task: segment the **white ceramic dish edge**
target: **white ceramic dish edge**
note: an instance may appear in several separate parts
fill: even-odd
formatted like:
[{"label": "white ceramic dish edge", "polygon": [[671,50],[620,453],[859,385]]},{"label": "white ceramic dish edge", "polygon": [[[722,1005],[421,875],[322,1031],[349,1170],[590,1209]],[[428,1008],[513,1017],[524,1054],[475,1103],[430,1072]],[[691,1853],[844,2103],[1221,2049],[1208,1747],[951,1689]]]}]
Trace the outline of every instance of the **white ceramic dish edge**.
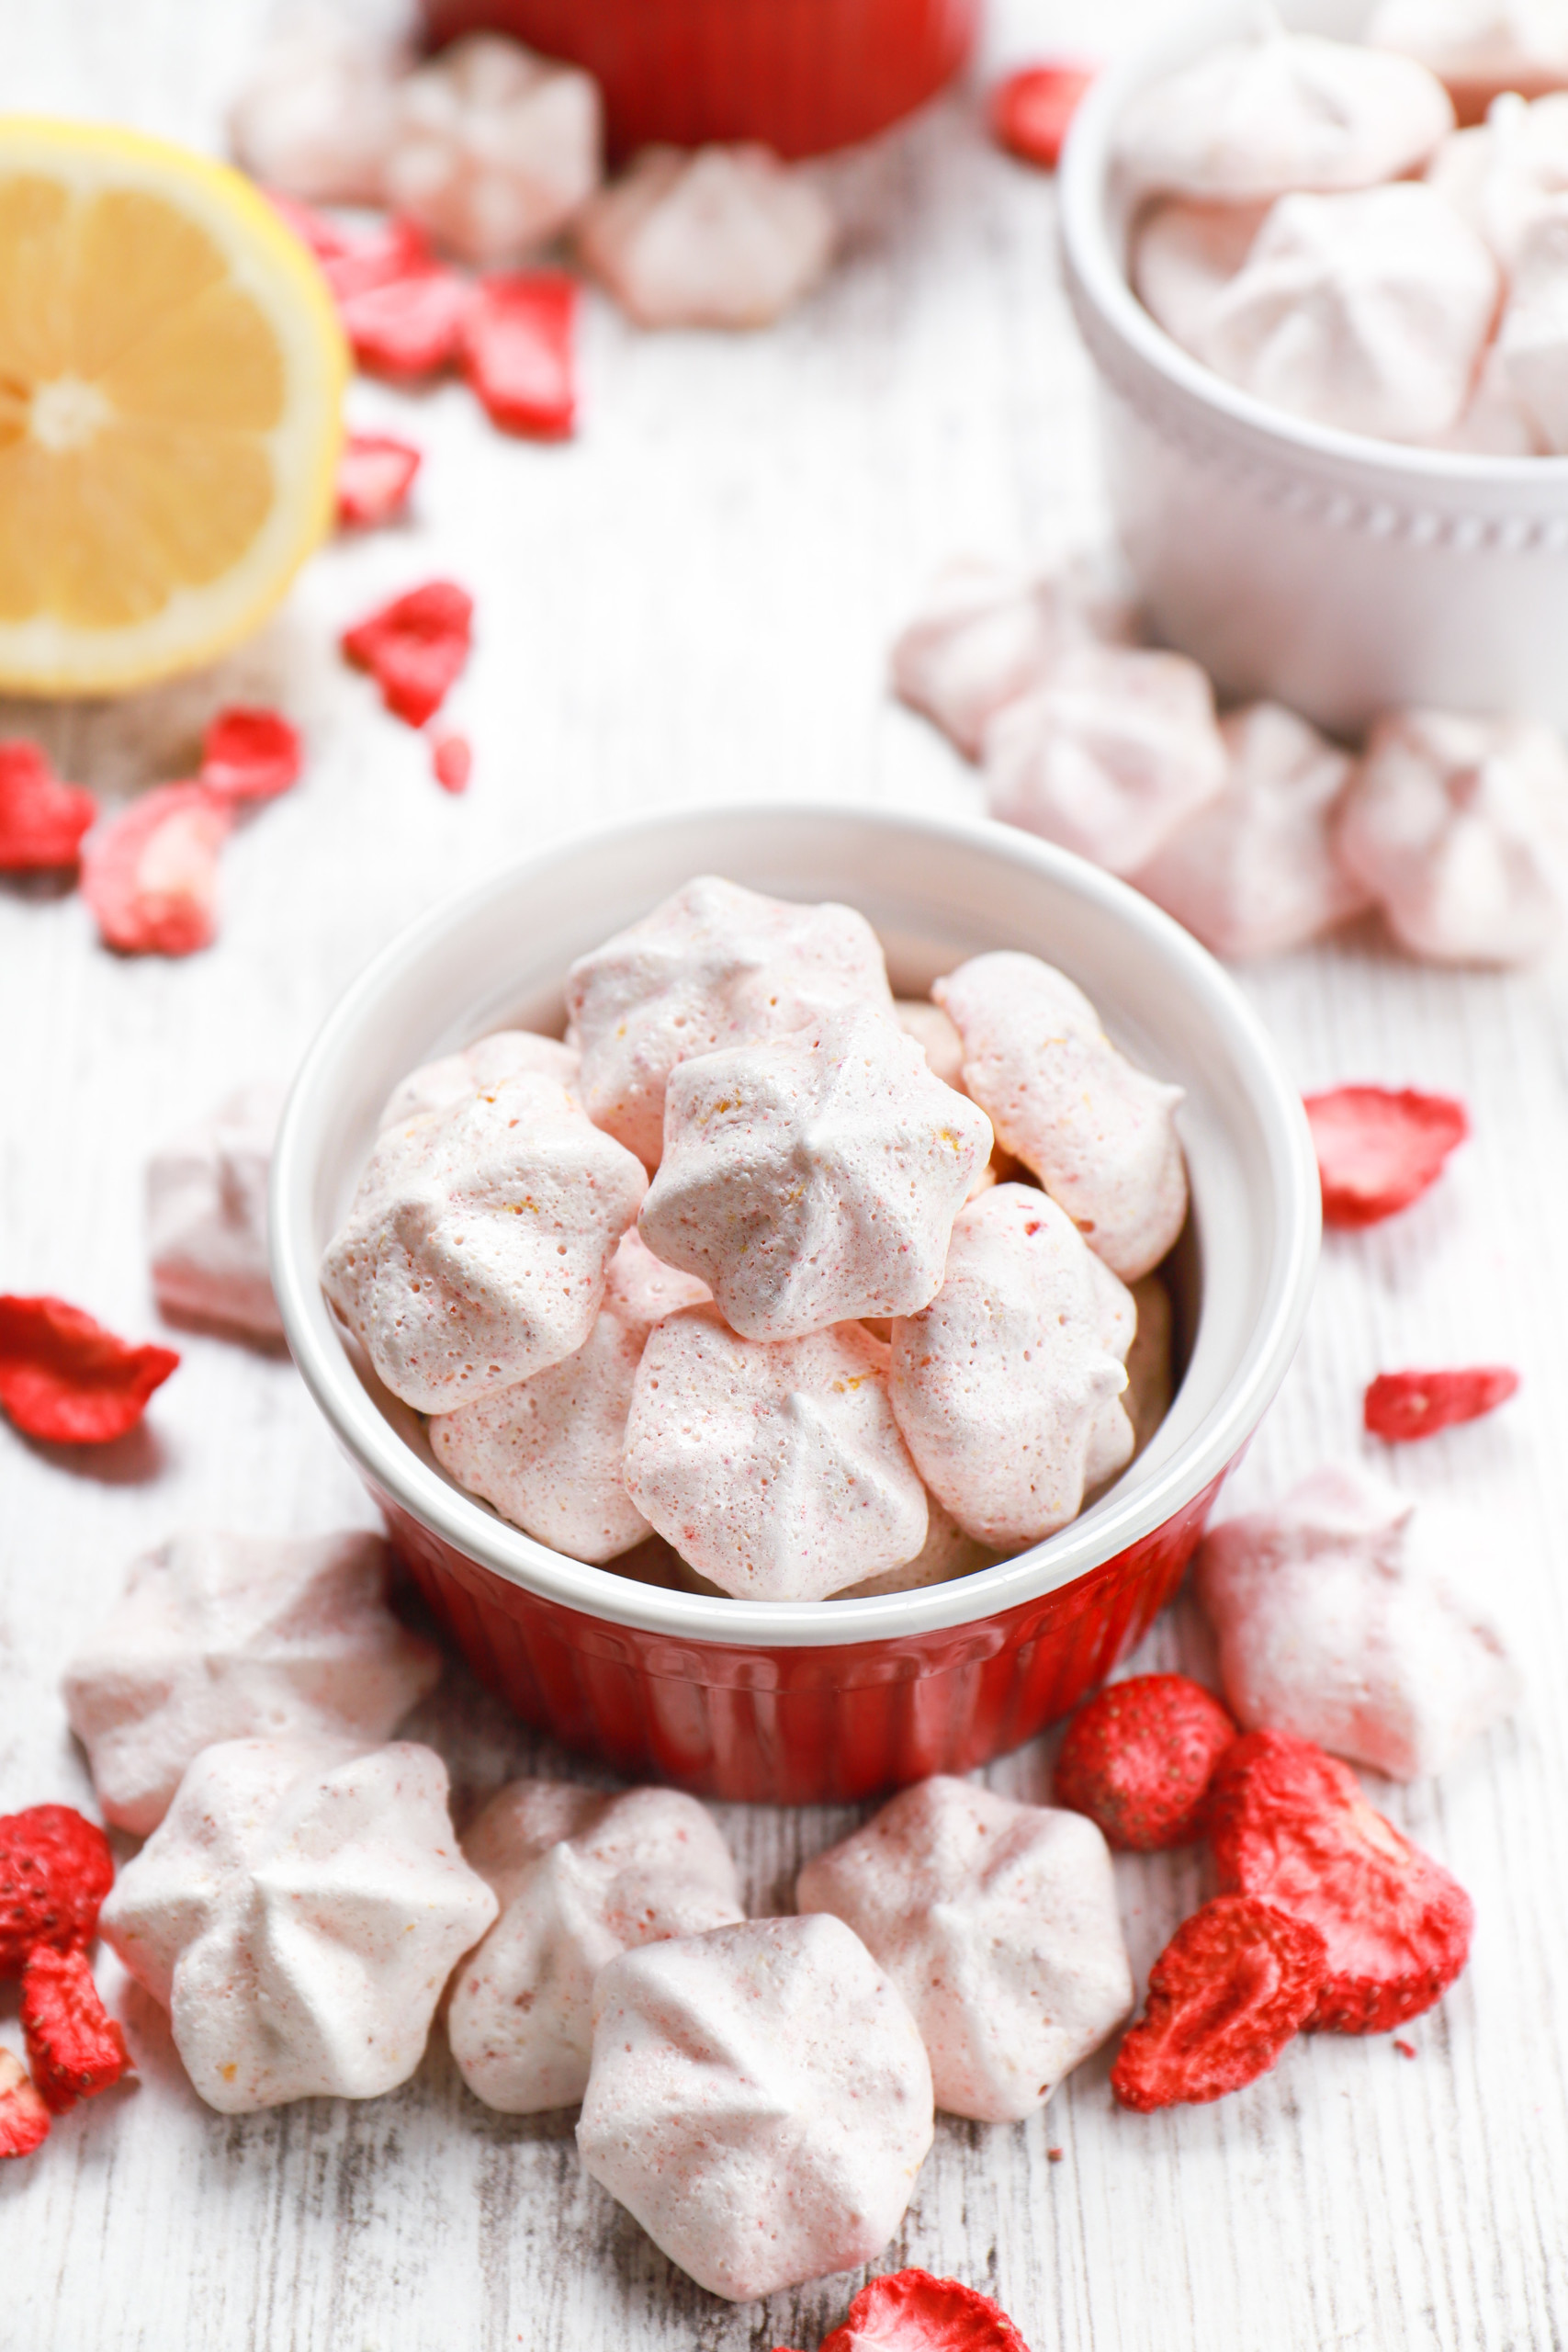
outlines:
[{"label": "white ceramic dish edge", "polygon": [[[1303,1112],[1257,1017],[1219,965],[1179,927],[1128,887],[1035,838],[991,823],[781,805],[700,809],[581,835],[524,861],[434,909],[389,944],[340,1000],[310,1048],[290,1093],[275,1149],[270,1204],[273,1280],[295,1363],[342,1446],[380,1488],[444,1539],[498,1575],[581,1614],[687,1640],[753,1647],[839,1646],[930,1633],[988,1619],[1070,1582],[1164,1525],[1234,1461],[1274,1394],[1292,1357],[1310,1297],[1319,1235],[1319,1183]],[[636,874],[645,863],[678,875],[744,866],[742,842],[769,831],[781,842],[834,832],[871,875],[899,847],[931,856],[933,876],[966,852],[1034,874],[1083,903],[1092,918],[1117,921],[1180,983],[1231,1055],[1261,1131],[1282,1241],[1269,1267],[1264,1303],[1239,1363],[1193,1442],[1127,1494],[1117,1488],[1047,1543],[976,1576],[916,1591],[858,1600],[767,1605],[670,1591],[575,1561],[529,1539],[450,1484],[395,1430],[355,1370],[316,1280],[320,1251],[339,1206],[322,1175],[322,1148],[335,1123],[357,1123],[362,1161],[375,1110],[392,1078],[446,1040],[391,1047],[379,1067],[367,1068],[367,1036],[384,1030],[400,985],[419,1003],[411,977],[468,941],[521,889],[586,860]],[[479,1035],[519,993],[503,988],[475,1002],[462,1027]],[[664,894],[653,882],[643,903]]]}]

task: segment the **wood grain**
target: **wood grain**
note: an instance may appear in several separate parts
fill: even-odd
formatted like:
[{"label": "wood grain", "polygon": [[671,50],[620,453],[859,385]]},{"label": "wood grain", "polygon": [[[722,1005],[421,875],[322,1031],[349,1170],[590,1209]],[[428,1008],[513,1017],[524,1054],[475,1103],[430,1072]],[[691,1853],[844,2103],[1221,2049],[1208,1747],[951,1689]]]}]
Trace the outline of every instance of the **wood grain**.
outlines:
[{"label": "wood grain", "polygon": [[[785,795],[972,808],[975,782],[936,737],[884,698],[886,643],[929,571],[954,552],[1049,553],[1100,530],[1088,378],[1055,280],[1050,187],[989,153],[965,95],[832,176],[853,225],[849,258],[818,301],[770,336],[641,338],[590,303],[583,435],[559,451],[500,440],[455,386],[410,401],[358,384],[355,413],[410,432],[428,451],[412,525],[326,550],[267,636],[211,675],[106,708],[0,707],[0,729],[40,734],[67,771],[113,794],[186,771],[202,720],[226,698],[277,695],[310,739],[306,785],[249,824],[229,852],[223,941],[190,963],[118,962],[95,946],[81,902],[42,883],[0,887],[0,1283],[63,1291],[130,1333],[154,1329],[140,1228],[148,1149],[239,1080],[288,1066],[366,956],[422,907],[517,849],[645,806]],[[1306,1344],[1235,1489],[1257,1499],[1332,1453],[1360,1453],[1359,1392],[1375,1369],[1479,1358],[1518,1363],[1525,1390],[1497,1419],[1379,1462],[1412,1491],[1476,1509],[1475,1575],[1521,1634],[1531,1690],[1521,1714],[1440,1781],[1378,1797],[1472,1887],[1481,1917],[1472,1967],[1401,2059],[1388,2040],[1310,2039],[1243,2098],[1141,2120],[1112,2107],[1103,2059],[1082,2068],[1043,2117],[1014,2130],[943,2121],[902,2235],[885,2258],[963,2275],[999,2295],[1037,2352],[1544,2351],[1568,2344],[1568,2126],[1562,1958],[1568,1946],[1568,1578],[1564,1578],[1568,1113],[1562,974],[1459,978],[1414,969],[1357,934],[1246,981],[1303,1085],[1365,1076],[1452,1089],[1471,1103],[1477,1136],[1438,1191],[1394,1226],[1330,1241]],[[160,2016],[111,1969],[142,2078],[65,2121],[36,2162],[0,2167],[0,2340],[9,2352],[724,2352],[818,2341],[858,2281],[834,2281],[736,2311],[685,2282],[577,2167],[569,2119],[504,2120],[467,2097],[441,2047],[395,2097],[220,2120],[186,2087]],[[141,1546],[192,1522],[292,1532],[366,1521],[368,1509],[282,1358],[196,1338],[141,1435],[84,1460],[0,1433],[0,1805],[90,1795],[56,1697],[58,1671]],[[9,103],[113,115],[209,144],[262,14],[252,0],[10,0],[0,13],[0,81]],[[476,741],[476,783],[461,802],[434,788],[424,745],[387,719],[333,653],[336,630],[379,594],[442,570],[476,591],[480,642],[451,716]],[[456,1669],[416,1724],[449,1758],[464,1801],[547,1758]],[[998,12],[990,59],[1052,43],[1102,51],[1161,13],[1129,0],[1065,0]],[[728,1810],[753,1904],[780,1907],[800,1859],[843,1832],[850,1815]],[[1198,1856],[1118,1862],[1128,1934],[1140,1972],[1208,1885]],[[1204,1662],[1202,1630],[1179,1607],[1145,1644],[1145,1662]],[[996,1786],[1037,1798],[1049,1787],[1048,1741],[995,1769]]]}]

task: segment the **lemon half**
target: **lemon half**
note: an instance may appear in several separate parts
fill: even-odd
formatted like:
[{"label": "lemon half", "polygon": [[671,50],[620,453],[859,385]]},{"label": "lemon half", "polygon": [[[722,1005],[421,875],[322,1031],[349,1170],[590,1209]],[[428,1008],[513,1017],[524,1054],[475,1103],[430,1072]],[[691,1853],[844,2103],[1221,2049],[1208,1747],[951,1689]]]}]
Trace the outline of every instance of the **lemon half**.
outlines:
[{"label": "lemon half", "polygon": [[329,295],[313,261],[265,200],[238,175],[171,144],[113,129],[0,117],[0,689],[30,694],[97,694],[122,690],[201,665],[254,630],[275,607],[331,522],[347,355]]}]

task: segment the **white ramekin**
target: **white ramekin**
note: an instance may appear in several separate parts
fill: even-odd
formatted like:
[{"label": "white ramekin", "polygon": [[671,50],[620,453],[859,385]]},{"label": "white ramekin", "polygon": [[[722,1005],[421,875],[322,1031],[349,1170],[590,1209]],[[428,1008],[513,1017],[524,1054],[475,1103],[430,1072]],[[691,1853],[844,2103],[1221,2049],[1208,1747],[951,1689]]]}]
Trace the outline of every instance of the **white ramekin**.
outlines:
[{"label": "white ramekin", "polygon": [[[478,1668],[524,1714],[634,1770],[740,1797],[846,1795],[973,1762],[1028,1736],[1099,1679],[1178,1581],[1223,1475],[1245,1445],[1290,1363],[1310,1295],[1319,1233],[1319,1183],[1302,1107],[1254,1013],[1219,965],[1146,899],[1080,861],[1011,828],[788,806],[654,817],[543,853],[438,908],[387,949],[339,1002],[299,1070],[276,1146],[271,1202],[274,1285],[297,1364],[430,1600]],[[1187,1088],[1181,1120],[1194,1196],[1185,1271],[1188,1365],[1172,1411],[1148,1451],[1107,1496],[1056,1537],[991,1570],[925,1590],[861,1600],[762,1605],[649,1586],[547,1550],[454,1486],[434,1462],[421,1421],[379,1388],[325,1305],[316,1269],[370,1151],[378,1106],[409,1069],[509,1021],[558,1031],[569,963],[705,870],[785,898],[850,901],[877,927],[898,989],[923,994],[935,975],[989,947],[1026,948],[1062,965],[1091,995],[1112,1034],[1145,1066]]]},{"label": "white ramekin", "polygon": [[[1335,732],[1356,736],[1380,710],[1404,704],[1531,716],[1568,725],[1568,458],[1506,458],[1440,453],[1382,443],[1295,420],[1226,383],[1180,349],[1143,309],[1127,282],[1128,202],[1111,162],[1115,128],[1131,97],[1215,44],[1253,29],[1257,10],[1233,0],[1190,15],[1096,85],[1073,122],[1059,180],[1061,235],[1069,300],[1099,374],[1104,467],[1117,528],[1139,595],[1158,637],[1203,663],[1226,698],[1274,697]],[[1341,32],[1365,11],[1344,7],[1288,10],[1293,20]]]}]

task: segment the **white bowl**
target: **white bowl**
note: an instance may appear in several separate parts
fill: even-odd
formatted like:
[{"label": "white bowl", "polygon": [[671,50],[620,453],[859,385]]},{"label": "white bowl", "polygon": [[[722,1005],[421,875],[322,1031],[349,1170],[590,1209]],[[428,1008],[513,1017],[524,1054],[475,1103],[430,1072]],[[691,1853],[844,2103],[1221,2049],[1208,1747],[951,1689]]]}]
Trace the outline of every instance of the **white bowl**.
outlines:
[{"label": "white bowl", "polygon": [[[1332,731],[1355,736],[1382,710],[1404,704],[1534,717],[1568,727],[1568,458],[1483,458],[1408,448],[1312,424],[1269,407],[1207,370],[1162,331],[1134,294],[1127,279],[1128,199],[1111,162],[1116,126],[1131,97],[1224,40],[1247,36],[1257,23],[1253,6],[1233,0],[1192,15],[1096,84],[1074,119],[1059,181],[1061,234],[1069,300],[1099,374],[1104,467],[1118,530],[1142,603],[1158,637],[1203,663],[1226,698],[1274,697]],[[1288,8],[1302,28],[1353,31],[1365,7]]]},{"label": "white bowl", "polygon": [[[1187,933],[1136,893],[1066,853],[1004,826],[788,807],[702,811],[627,824],[524,861],[434,911],[381,954],[333,1012],[298,1074],[275,1150],[271,1206],[274,1284],[296,1363],[330,1424],[386,1512],[395,1539],[474,1662],[523,1712],[633,1768],[739,1795],[850,1792],[1016,1744],[1102,1673],[1179,1577],[1221,1477],[1243,1447],[1291,1362],[1309,1300],[1319,1234],[1319,1182],[1303,1112],[1258,1021],[1226,974]],[[547,1549],[452,1484],[432,1457],[420,1419],[380,1389],[324,1303],[316,1271],[372,1147],[376,1112],[410,1069],[508,1022],[559,1031],[568,965],[705,870],[786,899],[845,900],[863,910],[882,937],[897,989],[923,995],[932,978],[977,951],[1023,947],[1060,964],[1093,998],[1111,1033],[1140,1064],[1188,1089],[1180,1117],[1194,1203],[1186,1250],[1186,1370],[1169,1416],[1146,1453],[1102,1499],[1051,1540],[978,1575],[919,1591],[856,1600],[764,1605],[649,1586]],[[916,1684],[931,1678],[918,1735],[856,1733],[848,1757],[831,1718],[853,1715],[857,1687]],[[714,1694],[744,1690],[786,1713],[793,1690],[806,1730],[757,1728],[754,1696],[741,1732]],[[996,1662],[982,1688],[969,1671],[976,1659]]]}]

